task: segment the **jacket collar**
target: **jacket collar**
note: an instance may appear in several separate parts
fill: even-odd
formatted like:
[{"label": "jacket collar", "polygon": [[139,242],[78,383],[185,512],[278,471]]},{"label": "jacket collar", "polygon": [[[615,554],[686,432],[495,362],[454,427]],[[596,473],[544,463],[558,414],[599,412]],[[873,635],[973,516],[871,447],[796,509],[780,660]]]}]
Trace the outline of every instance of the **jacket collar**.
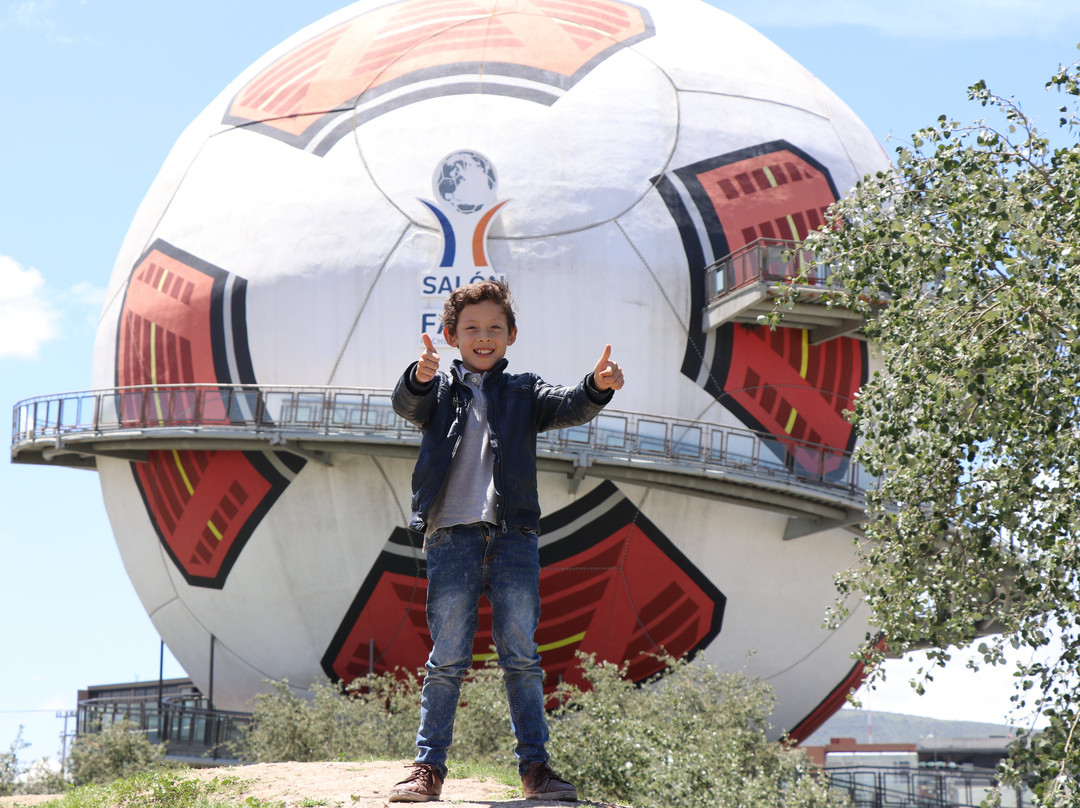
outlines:
[{"label": "jacket collar", "polygon": [[[486,372],[486,379],[493,381],[502,376],[504,371],[508,364],[508,360],[504,357],[490,370]],[[453,366],[453,370],[450,375],[455,383],[459,384],[463,384],[461,377],[470,371],[465,370],[461,359],[456,359],[452,361]]]}]

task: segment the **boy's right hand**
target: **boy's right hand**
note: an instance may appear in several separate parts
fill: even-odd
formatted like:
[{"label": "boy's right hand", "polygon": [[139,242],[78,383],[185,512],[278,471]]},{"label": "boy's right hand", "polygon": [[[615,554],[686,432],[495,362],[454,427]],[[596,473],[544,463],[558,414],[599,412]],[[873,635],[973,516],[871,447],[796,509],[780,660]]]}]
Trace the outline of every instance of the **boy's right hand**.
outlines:
[{"label": "boy's right hand", "polygon": [[418,362],[414,371],[414,377],[416,382],[420,384],[427,384],[434,378],[438,370],[439,364],[439,355],[430,337],[427,333],[423,333],[422,338],[425,348]]}]

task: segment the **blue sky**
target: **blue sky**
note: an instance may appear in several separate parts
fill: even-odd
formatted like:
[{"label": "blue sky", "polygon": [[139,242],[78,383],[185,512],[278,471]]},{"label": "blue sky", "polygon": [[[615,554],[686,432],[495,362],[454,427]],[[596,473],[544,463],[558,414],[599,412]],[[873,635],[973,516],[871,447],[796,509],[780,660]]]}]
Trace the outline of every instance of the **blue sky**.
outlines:
[{"label": "blue sky", "polygon": [[[0,323],[0,412],[26,397],[90,388],[91,350],[105,285],[133,214],[177,136],[213,97],[244,68],[287,36],[346,4],[341,0],[269,5],[248,0],[156,0],[150,4],[116,0],[0,0]],[[983,112],[966,101],[965,87],[981,78],[1002,95],[1017,95],[1048,129],[1056,122],[1057,97],[1046,94],[1042,86],[1060,62],[1073,62],[1080,37],[1080,5],[1073,0],[914,0],[902,3],[867,0],[712,0],[769,37],[819,77],[850,105],[892,153],[889,137],[904,137],[943,114],[969,121]],[[88,685],[157,677],[159,639],[133,591],[113,542],[95,473],[0,463],[4,519],[0,526],[0,611],[4,641],[0,671],[0,750],[6,750],[21,723],[32,746],[22,757],[56,756],[62,724],[54,711],[74,708],[77,690]],[[907,691],[907,667],[893,663],[888,685],[863,698],[867,708],[948,717],[1003,721],[1008,709],[1008,674],[981,673],[973,680],[956,664],[921,699]],[[165,676],[184,675],[167,653]]]}]

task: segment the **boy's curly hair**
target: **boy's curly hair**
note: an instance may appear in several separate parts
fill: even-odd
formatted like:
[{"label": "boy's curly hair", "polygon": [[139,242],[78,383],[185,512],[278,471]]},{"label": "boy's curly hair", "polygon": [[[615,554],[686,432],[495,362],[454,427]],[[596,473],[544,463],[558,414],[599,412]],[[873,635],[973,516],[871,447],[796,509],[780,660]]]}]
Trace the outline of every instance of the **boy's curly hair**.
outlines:
[{"label": "boy's curly hair", "polygon": [[459,316],[464,306],[490,300],[499,305],[506,314],[508,330],[512,332],[516,325],[516,320],[509,288],[506,282],[501,280],[482,280],[462,286],[453,292],[445,302],[443,312],[443,326],[455,335]]}]

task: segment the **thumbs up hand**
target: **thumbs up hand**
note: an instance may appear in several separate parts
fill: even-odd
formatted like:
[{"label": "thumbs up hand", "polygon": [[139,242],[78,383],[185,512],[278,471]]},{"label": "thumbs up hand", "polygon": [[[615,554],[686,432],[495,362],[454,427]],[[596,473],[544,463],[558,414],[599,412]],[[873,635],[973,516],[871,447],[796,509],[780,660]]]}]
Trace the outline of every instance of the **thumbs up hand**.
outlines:
[{"label": "thumbs up hand", "polygon": [[421,355],[414,372],[415,381],[421,384],[426,384],[434,378],[438,369],[440,357],[429,335],[425,332],[422,336],[425,349]]},{"label": "thumbs up hand", "polygon": [[599,390],[618,390],[623,387],[624,379],[622,370],[618,363],[610,359],[611,351],[611,345],[607,344],[593,371],[593,384]]}]

